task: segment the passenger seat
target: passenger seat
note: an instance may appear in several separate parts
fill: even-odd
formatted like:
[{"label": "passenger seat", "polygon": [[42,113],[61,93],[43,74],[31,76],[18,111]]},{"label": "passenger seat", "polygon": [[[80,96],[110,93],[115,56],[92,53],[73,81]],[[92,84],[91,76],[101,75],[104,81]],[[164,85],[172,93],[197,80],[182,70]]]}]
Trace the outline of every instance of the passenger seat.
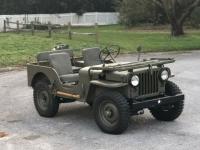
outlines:
[{"label": "passenger seat", "polygon": [[56,53],[54,54],[50,54],[49,57],[49,61],[51,65],[57,72],[60,78],[63,83],[67,83],[78,82],[79,80],[79,74],[75,73],[73,73],[71,61],[70,56],[68,53]]},{"label": "passenger seat", "polygon": [[102,64],[103,62],[99,57],[101,51],[100,48],[86,48],[88,49],[83,49],[82,53],[84,62],[84,66],[92,66]]}]

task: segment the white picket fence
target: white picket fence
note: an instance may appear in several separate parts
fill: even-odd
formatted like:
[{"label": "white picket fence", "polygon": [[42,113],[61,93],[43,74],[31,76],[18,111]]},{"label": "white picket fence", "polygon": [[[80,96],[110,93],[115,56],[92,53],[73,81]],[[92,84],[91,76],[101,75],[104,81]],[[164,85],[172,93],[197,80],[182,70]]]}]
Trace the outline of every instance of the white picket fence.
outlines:
[{"label": "white picket fence", "polygon": [[21,23],[29,23],[33,21],[38,21],[42,23],[42,24],[46,24],[50,21],[53,24],[67,25],[69,22],[73,25],[86,26],[91,25],[95,25],[93,24],[98,23],[98,25],[106,25],[117,24],[119,21],[119,13],[106,13],[92,12],[90,13],[86,13],[81,16],[78,16],[78,15],[74,13],[58,14],[38,14],[20,15],[0,15],[0,31],[3,31],[3,22],[6,18],[10,19],[8,20],[14,22],[18,21]]}]

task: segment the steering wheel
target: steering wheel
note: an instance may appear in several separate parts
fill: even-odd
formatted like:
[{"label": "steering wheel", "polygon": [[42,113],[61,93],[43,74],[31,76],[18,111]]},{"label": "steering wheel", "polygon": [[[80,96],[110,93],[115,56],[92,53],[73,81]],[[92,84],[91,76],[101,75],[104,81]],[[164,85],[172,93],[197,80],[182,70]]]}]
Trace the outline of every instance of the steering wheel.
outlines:
[{"label": "steering wheel", "polygon": [[120,46],[116,45],[112,45],[108,47],[106,47],[103,49],[102,49],[100,53],[99,58],[105,62],[107,61],[111,61],[116,62],[115,59],[120,53],[120,49],[121,50]]}]

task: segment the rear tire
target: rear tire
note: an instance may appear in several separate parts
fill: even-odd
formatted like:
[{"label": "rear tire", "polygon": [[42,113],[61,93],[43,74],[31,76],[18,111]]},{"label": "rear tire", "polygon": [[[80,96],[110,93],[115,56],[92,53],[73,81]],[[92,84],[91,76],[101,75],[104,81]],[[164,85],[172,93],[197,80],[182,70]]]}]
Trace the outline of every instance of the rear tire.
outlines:
[{"label": "rear tire", "polygon": [[57,99],[53,96],[49,87],[49,84],[47,80],[43,80],[36,82],[36,84],[34,86],[34,95],[33,93],[34,99],[34,104],[36,109],[40,116],[47,117],[53,117],[57,114],[59,107],[59,103]]},{"label": "rear tire", "polygon": [[[182,114],[184,107],[184,100],[179,100],[181,101],[175,102],[175,103],[162,106],[161,106],[158,108],[154,108],[150,109],[151,114],[158,120],[163,121],[172,121],[176,119]],[[166,86],[166,94],[170,96],[174,96],[178,94],[180,94],[182,93],[179,87],[174,83],[170,81],[167,81]]]},{"label": "rear tire", "polygon": [[127,129],[129,121],[130,116],[129,109],[129,105],[127,101],[121,94],[116,92],[105,91],[103,92],[97,96],[93,104],[94,115],[96,123],[103,132],[113,134],[120,134]]}]

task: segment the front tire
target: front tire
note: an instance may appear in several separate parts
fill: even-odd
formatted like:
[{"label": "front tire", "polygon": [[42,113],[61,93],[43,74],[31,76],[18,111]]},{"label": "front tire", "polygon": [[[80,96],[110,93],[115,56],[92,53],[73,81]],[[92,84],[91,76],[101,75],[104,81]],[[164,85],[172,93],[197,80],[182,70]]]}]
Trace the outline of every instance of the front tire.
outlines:
[{"label": "front tire", "polygon": [[[158,120],[163,121],[173,121],[179,117],[182,113],[184,108],[184,100],[179,100],[181,101],[175,102],[175,103],[162,106],[161,106],[158,108],[154,108],[150,109],[151,114]],[[178,94],[180,94],[182,93],[179,87],[174,83],[170,81],[167,81],[166,86],[166,94],[169,96],[174,96]]]},{"label": "front tire", "polygon": [[38,81],[34,86],[34,104],[36,109],[40,116],[47,117],[53,117],[57,114],[59,107],[59,103],[57,99],[53,96],[49,87],[48,81],[44,80],[40,80],[42,81]]},{"label": "front tire", "polygon": [[130,115],[129,110],[129,106],[127,101],[121,94],[116,92],[104,91],[96,97],[96,98],[93,105],[94,113],[95,120],[97,124],[102,131],[106,133],[115,134],[120,134],[127,129],[129,121]]}]

